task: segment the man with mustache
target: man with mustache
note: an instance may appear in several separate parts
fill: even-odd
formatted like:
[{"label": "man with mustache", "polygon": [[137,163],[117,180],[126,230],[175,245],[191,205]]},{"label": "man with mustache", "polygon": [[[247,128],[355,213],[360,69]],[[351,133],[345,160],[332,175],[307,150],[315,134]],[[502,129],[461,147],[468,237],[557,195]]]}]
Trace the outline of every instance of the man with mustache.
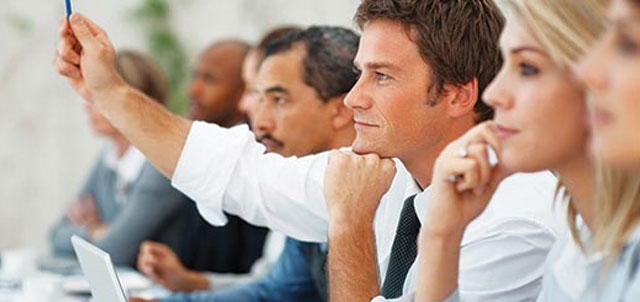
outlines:
[{"label": "man with mustache", "polygon": [[[325,26],[293,31],[267,45],[253,88],[258,100],[254,107],[251,122],[257,140],[265,145],[267,153],[275,153],[285,156],[302,156],[350,145],[356,135],[351,121],[354,115],[343,104],[343,98],[357,79],[352,70],[359,37],[348,29]],[[299,301],[316,302],[327,301],[325,273],[325,260],[326,246],[303,242],[288,238],[283,252],[265,277],[251,283],[222,290],[172,295],[160,301],[167,302],[277,301]],[[334,81],[341,85],[326,85]],[[309,50],[309,45],[313,45],[315,49]]]}]

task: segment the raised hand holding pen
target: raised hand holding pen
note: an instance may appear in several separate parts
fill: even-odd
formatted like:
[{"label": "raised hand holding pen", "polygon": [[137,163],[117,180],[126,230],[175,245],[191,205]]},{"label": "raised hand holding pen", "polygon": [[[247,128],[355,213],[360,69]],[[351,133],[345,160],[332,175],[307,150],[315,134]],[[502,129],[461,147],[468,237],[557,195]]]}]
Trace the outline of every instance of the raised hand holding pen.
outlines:
[{"label": "raised hand holding pen", "polygon": [[125,84],[119,75],[115,67],[115,51],[105,31],[87,18],[74,12],[68,20],[63,20],[58,32],[58,42],[54,58],[54,66],[60,74],[68,78],[73,87],[82,95],[88,94],[92,96],[101,93],[108,93],[109,89]]}]

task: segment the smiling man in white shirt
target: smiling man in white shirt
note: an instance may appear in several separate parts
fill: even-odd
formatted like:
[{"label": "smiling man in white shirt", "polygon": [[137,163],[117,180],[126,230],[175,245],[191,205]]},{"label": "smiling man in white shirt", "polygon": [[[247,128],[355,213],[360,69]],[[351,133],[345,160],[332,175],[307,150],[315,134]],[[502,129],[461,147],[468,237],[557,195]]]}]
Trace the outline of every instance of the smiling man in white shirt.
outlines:
[{"label": "smiling man in white shirt", "polygon": [[[352,154],[353,161],[342,166],[343,171],[365,167],[371,163],[392,171],[390,163],[379,158],[394,158],[396,172],[389,189],[379,200],[351,200],[349,191],[364,189],[351,186],[349,178],[337,179],[347,194],[332,196],[325,201],[324,186],[328,153],[300,158],[286,158],[273,154],[264,154],[265,148],[256,142],[246,127],[224,129],[200,122],[187,121],[160,108],[122,82],[112,70],[111,45],[104,31],[79,14],[71,17],[71,25],[62,24],[55,65],[76,89],[85,87],[93,93],[96,105],[159,169],[172,178],[174,185],[196,201],[203,216],[214,225],[226,223],[223,211],[238,215],[252,223],[269,227],[301,240],[325,241],[330,233],[330,288],[332,301],[411,299],[415,286],[415,256],[396,257],[392,247],[403,208],[408,208],[414,220],[423,218],[433,162],[444,147],[479,121],[491,117],[491,112],[478,98],[500,67],[498,38],[504,22],[499,10],[490,0],[440,1],[363,0],[355,17],[363,31],[355,63],[362,75],[345,100],[347,107],[353,109],[357,135],[352,150],[358,153],[376,153],[362,158]],[[460,292],[463,300],[484,301],[517,301],[534,299],[538,294],[543,261],[555,237],[553,227],[555,219],[549,210],[556,179],[548,173],[531,175],[517,175],[498,189],[496,205],[466,233],[461,253]],[[424,190],[424,194],[407,203],[402,201]],[[327,178],[341,175],[338,167]],[[387,281],[387,272],[392,270],[394,275]],[[523,270],[531,273],[517,278]]]}]

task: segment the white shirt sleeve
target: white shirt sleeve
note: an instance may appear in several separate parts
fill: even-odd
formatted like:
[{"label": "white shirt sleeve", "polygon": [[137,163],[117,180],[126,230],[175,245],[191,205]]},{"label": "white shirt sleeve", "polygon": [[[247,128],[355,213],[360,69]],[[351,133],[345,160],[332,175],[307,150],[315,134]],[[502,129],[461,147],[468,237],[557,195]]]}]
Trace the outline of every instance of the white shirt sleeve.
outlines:
[{"label": "white shirt sleeve", "polygon": [[265,226],[301,241],[326,241],[328,215],[323,193],[323,182],[327,159],[327,153],[299,158],[285,158],[276,154],[264,154],[265,148],[255,140],[253,133],[244,125],[226,129],[202,122],[194,122],[173,176],[172,184],[195,201],[202,216],[213,225],[224,225],[226,221],[224,212],[239,216],[251,224]]}]

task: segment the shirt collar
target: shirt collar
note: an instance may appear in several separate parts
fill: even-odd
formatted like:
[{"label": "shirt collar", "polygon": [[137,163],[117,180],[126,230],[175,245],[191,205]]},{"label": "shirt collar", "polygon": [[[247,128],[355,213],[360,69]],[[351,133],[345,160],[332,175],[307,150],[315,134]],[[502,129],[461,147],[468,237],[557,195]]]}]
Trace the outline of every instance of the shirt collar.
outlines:
[{"label": "shirt collar", "polygon": [[105,159],[105,165],[116,173],[118,179],[126,183],[130,183],[136,180],[138,177],[146,160],[143,154],[135,147],[129,147],[122,157],[118,157],[116,148],[114,144],[110,144],[106,152]]},{"label": "shirt collar", "polygon": [[[412,178],[407,183],[404,194],[403,198],[405,199],[413,195],[418,195],[414,199],[414,208],[421,224],[423,224],[423,219],[426,215],[426,201],[430,187],[428,187],[422,190],[415,179],[411,175],[407,170],[406,173]],[[396,166],[398,167],[399,164],[402,165],[402,169],[406,169],[402,164],[400,160],[396,160]]]}]

